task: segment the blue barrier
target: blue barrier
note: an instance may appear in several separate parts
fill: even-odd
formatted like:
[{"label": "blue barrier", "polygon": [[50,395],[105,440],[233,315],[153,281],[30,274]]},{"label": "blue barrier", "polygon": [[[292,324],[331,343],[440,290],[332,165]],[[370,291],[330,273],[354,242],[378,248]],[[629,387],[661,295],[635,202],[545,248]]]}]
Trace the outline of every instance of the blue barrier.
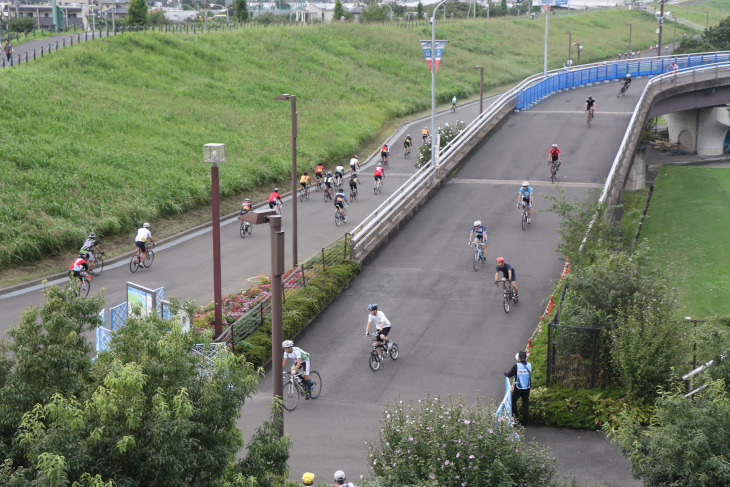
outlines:
[{"label": "blue barrier", "polygon": [[623,78],[628,74],[635,77],[656,75],[665,73],[672,62],[676,62],[679,69],[684,69],[713,64],[725,61],[730,61],[730,53],[724,52],[716,54],[703,54],[658,58],[648,58],[625,61],[618,61],[605,64],[591,66],[581,69],[571,69],[554,74],[516,95],[516,111],[529,109],[555,92],[590,84]]}]

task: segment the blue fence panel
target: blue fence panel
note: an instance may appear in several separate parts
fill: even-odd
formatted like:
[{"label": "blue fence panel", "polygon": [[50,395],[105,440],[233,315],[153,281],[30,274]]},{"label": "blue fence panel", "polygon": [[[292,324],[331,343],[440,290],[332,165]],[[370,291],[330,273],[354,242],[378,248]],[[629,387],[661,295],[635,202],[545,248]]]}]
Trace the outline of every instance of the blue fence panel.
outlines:
[{"label": "blue fence panel", "polygon": [[158,316],[162,316],[163,315],[162,310],[162,300],[164,300],[165,292],[164,287],[161,287],[153,291],[156,293],[156,307],[158,312]]},{"label": "blue fence panel", "polygon": [[128,308],[126,302],[118,305],[110,309],[111,317],[111,327],[110,327],[112,331],[117,330],[126,324],[126,321],[128,317]]},{"label": "blue fence panel", "polygon": [[102,325],[96,328],[96,344],[95,348],[97,352],[105,351],[111,338],[111,330],[105,328],[105,309],[102,309],[99,314]]}]

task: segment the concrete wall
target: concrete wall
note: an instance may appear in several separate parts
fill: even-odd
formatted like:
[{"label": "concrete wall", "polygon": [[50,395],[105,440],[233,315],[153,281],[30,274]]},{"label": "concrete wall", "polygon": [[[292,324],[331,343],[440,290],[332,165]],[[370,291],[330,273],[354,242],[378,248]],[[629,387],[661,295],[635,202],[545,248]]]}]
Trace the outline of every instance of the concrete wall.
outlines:
[{"label": "concrete wall", "polygon": [[723,142],[730,126],[730,108],[722,107],[720,108],[705,108],[694,110],[688,110],[664,115],[669,131],[669,140],[679,143],[681,150],[701,155],[721,155],[723,151]]}]

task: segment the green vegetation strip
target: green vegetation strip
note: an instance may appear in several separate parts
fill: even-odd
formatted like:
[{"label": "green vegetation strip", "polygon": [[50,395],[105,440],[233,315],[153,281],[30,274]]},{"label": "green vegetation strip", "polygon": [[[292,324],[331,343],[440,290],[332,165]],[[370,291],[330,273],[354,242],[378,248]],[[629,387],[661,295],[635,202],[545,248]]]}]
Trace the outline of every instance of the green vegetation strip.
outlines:
[{"label": "green vegetation strip", "polygon": [[648,242],[653,260],[661,263],[678,292],[679,314],[697,319],[703,319],[710,316],[730,314],[730,302],[726,298],[730,293],[730,274],[723,271],[730,256],[727,243],[730,238],[730,229],[727,224],[725,204],[730,196],[730,169],[700,167],[663,167],[658,174],[651,202],[641,233],[640,239]]},{"label": "green vegetation strip", "polygon": [[[665,6],[665,10],[669,10],[671,19],[675,15],[682,19],[686,19],[705,28],[709,23],[710,27],[719,25],[720,21],[730,15],[730,3],[726,0],[709,0],[701,2],[691,1],[679,4]],[[665,30],[667,25],[671,24],[665,24]]]},{"label": "green vegetation strip", "polygon": [[[418,40],[430,37],[430,29],[338,23],[308,28],[277,27],[190,36],[149,32],[131,33],[76,46],[16,69],[6,70],[0,78],[0,92],[15,94],[0,98],[0,115],[5,125],[0,137],[0,267],[20,264],[79,246],[89,231],[108,236],[130,233],[142,222],[175,215],[210,202],[209,166],[201,161],[202,145],[211,142],[227,143],[228,162],[221,164],[221,193],[224,198],[283,180],[289,176],[289,105],[272,99],[283,93],[297,94],[299,121],[298,155],[300,169],[312,168],[316,162],[340,163],[375,136],[385,121],[429,108],[430,79]],[[450,40],[438,73],[437,98],[442,103],[454,95],[461,99],[478,92],[478,77],[470,67],[483,64],[487,88],[522,79],[542,69],[543,24],[525,19],[506,22],[487,19],[438,24],[438,37]],[[560,67],[567,56],[566,31],[585,46],[580,59],[590,62],[613,56],[628,44],[627,20],[634,24],[632,46],[643,48],[654,42],[654,17],[637,11],[609,11],[556,18],[551,24],[550,67]]]}]

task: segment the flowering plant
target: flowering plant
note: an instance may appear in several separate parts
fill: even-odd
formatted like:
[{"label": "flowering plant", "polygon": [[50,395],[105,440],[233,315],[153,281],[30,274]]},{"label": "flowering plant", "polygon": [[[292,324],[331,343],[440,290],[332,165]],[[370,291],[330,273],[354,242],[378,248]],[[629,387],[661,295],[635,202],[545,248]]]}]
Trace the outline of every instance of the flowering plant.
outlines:
[{"label": "flowering plant", "polygon": [[[466,122],[458,120],[452,124],[447,123],[442,127],[437,127],[437,131],[440,135],[440,146],[442,150],[449,143],[461,133],[466,127]],[[417,168],[424,166],[431,158],[431,138],[429,138],[426,144],[422,145],[419,149],[415,164]]]}]

